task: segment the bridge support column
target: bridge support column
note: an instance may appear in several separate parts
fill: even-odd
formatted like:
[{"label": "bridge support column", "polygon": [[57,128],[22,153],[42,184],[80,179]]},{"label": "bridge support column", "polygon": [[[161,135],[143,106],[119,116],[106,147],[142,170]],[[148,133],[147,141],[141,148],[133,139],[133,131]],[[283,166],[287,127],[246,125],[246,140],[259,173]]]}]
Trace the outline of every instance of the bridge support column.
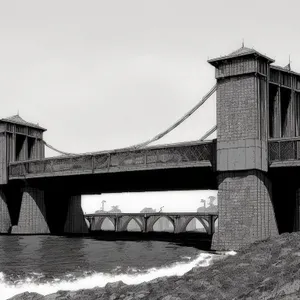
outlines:
[{"label": "bridge support column", "polygon": [[142,229],[143,227],[142,232],[147,233],[148,231],[148,221],[149,217],[147,215],[143,215],[145,216],[142,218],[142,225],[143,223]]},{"label": "bridge support column", "polygon": [[66,220],[64,227],[64,233],[88,233],[88,227],[84,217],[83,212],[81,206],[81,197],[80,195],[78,196],[72,196],[69,198],[68,205],[68,210]]},{"label": "bridge support column", "polygon": [[48,225],[46,221],[46,210],[44,196],[44,192],[36,188],[26,186],[22,190],[22,195],[21,206],[19,216],[18,225],[12,227],[12,234],[49,234],[50,232]]},{"label": "bridge support column", "polygon": [[0,233],[8,233],[10,229],[11,225],[11,221],[9,212],[7,204],[7,200],[6,196],[2,190],[0,190]]},{"label": "bridge support column", "polygon": [[264,172],[257,170],[249,170],[247,171],[223,172],[218,175],[219,188],[218,193],[219,219],[218,228],[213,237],[212,249],[221,250],[236,250],[252,242],[265,239],[271,236],[277,235],[278,231],[272,201],[271,183]]},{"label": "bridge support column", "polygon": [[185,231],[185,230],[184,226],[186,222],[186,217],[180,216],[175,216],[174,221],[174,233],[180,233],[184,231]]},{"label": "bridge support column", "polygon": [[218,128],[217,137],[217,155],[216,170],[218,174],[218,186],[219,226],[213,237],[212,249],[221,250],[236,250],[252,242],[264,239],[279,233],[275,219],[272,201],[271,183],[267,175],[269,171],[268,156],[269,120],[269,89],[270,65],[274,60],[263,55],[253,49],[242,47],[227,56],[213,59],[209,61],[216,69],[217,89],[217,124]]}]

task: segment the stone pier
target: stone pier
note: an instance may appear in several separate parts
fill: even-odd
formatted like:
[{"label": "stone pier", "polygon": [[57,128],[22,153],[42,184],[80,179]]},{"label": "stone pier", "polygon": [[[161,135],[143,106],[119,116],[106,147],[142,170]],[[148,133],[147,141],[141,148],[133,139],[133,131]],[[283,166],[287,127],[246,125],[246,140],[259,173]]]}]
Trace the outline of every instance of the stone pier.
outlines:
[{"label": "stone pier", "polygon": [[248,170],[250,171],[228,172],[223,172],[218,177],[219,184],[218,195],[219,219],[218,229],[215,234],[213,240],[212,248],[223,249],[237,249],[250,243],[267,238],[278,234],[277,226],[272,201],[272,197],[271,182],[263,172],[256,170]]},{"label": "stone pier", "polygon": [[3,191],[0,190],[0,233],[8,233],[10,229],[11,225],[11,221],[9,211],[8,209],[6,196]]},{"label": "stone pier", "polygon": [[68,210],[66,220],[64,227],[64,233],[75,233],[73,234],[82,233],[88,233],[88,227],[86,222],[84,216],[81,206],[81,197],[82,196],[78,195],[77,196],[73,196],[69,197],[68,204]]},{"label": "stone pier", "polygon": [[12,226],[12,234],[49,234],[50,232],[46,219],[46,209],[44,196],[44,192],[36,188],[28,187],[24,187],[22,190],[22,196],[20,212],[19,216],[18,225]]}]

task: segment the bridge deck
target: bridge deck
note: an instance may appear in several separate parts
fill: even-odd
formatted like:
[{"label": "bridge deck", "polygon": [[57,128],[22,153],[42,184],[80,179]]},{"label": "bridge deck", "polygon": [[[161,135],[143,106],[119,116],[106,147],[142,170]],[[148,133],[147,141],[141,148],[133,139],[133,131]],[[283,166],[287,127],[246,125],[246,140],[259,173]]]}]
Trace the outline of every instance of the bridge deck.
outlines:
[{"label": "bridge deck", "polygon": [[[201,167],[214,169],[216,162],[216,140],[211,141],[198,141],[165,145],[150,147],[140,150],[120,150],[92,153],[84,155],[78,155],[54,157],[37,160],[14,162],[9,164],[9,180],[30,178],[58,177],[63,176],[93,174],[112,173],[134,171],[167,169],[186,168]],[[296,138],[287,138],[269,139],[268,145],[269,151],[269,168],[286,167],[300,167],[300,137]]]},{"label": "bridge deck", "polygon": [[75,175],[92,174],[109,173],[131,171],[176,168],[199,167],[213,167],[215,156],[215,141],[207,141],[199,142],[194,142],[156,146],[147,148],[140,150],[134,150],[93,153],[85,155],[53,157],[40,160],[34,160],[10,163],[9,168],[9,180],[17,179]]}]

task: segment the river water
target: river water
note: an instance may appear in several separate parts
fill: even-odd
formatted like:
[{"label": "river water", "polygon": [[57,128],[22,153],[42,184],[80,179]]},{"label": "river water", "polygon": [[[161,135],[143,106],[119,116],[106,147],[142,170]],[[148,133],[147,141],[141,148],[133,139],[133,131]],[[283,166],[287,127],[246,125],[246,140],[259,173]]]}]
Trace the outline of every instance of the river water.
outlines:
[{"label": "river water", "polygon": [[34,236],[0,236],[0,299],[6,299],[24,291],[36,292],[45,295],[61,290],[74,290],[104,286],[109,282],[114,282],[120,280],[128,284],[136,284],[163,276],[182,275],[194,267],[208,266],[217,255],[191,247],[181,246],[167,242],[155,241],[103,241],[96,238],[80,237]]}]

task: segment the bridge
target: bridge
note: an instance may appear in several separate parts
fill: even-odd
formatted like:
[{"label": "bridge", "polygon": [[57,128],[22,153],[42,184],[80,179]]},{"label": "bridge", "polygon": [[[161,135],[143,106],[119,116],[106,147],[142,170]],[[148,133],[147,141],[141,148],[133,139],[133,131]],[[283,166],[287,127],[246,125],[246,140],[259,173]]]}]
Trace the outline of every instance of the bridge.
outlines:
[{"label": "bridge", "polygon": [[[283,232],[299,231],[300,225],[300,185],[299,181],[300,159],[300,74],[291,70],[290,65],[283,67],[274,65],[274,60],[253,49],[243,47],[225,56],[207,61],[215,68],[216,85],[199,103],[168,129],[144,143],[121,149],[76,155],[60,151],[61,157],[45,158],[44,150],[45,146],[52,147],[43,139],[44,127],[24,121],[20,116],[0,119],[0,233],[21,234],[58,234],[83,233],[88,231],[81,207],[81,195],[113,192],[212,189],[218,189],[218,228],[213,235],[212,248],[217,250],[238,249],[252,242],[275,236]],[[174,129],[204,104],[216,90],[217,124],[203,137],[197,141],[157,146],[148,146]],[[218,137],[213,140],[206,140],[215,129]]]},{"label": "bridge", "polygon": [[218,217],[218,215],[214,213],[197,213],[193,212],[177,213],[158,213],[108,213],[86,214],[85,217],[89,222],[89,231],[99,231],[103,230],[102,225],[106,219],[110,220],[113,225],[115,232],[124,232],[128,231],[128,225],[133,219],[138,226],[141,232],[145,233],[154,232],[154,226],[160,218],[167,218],[172,225],[174,233],[181,233],[186,232],[187,227],[194,218],[199,221],[203,227],[206,234],[211,236],[215,231],[215,223]]}]

